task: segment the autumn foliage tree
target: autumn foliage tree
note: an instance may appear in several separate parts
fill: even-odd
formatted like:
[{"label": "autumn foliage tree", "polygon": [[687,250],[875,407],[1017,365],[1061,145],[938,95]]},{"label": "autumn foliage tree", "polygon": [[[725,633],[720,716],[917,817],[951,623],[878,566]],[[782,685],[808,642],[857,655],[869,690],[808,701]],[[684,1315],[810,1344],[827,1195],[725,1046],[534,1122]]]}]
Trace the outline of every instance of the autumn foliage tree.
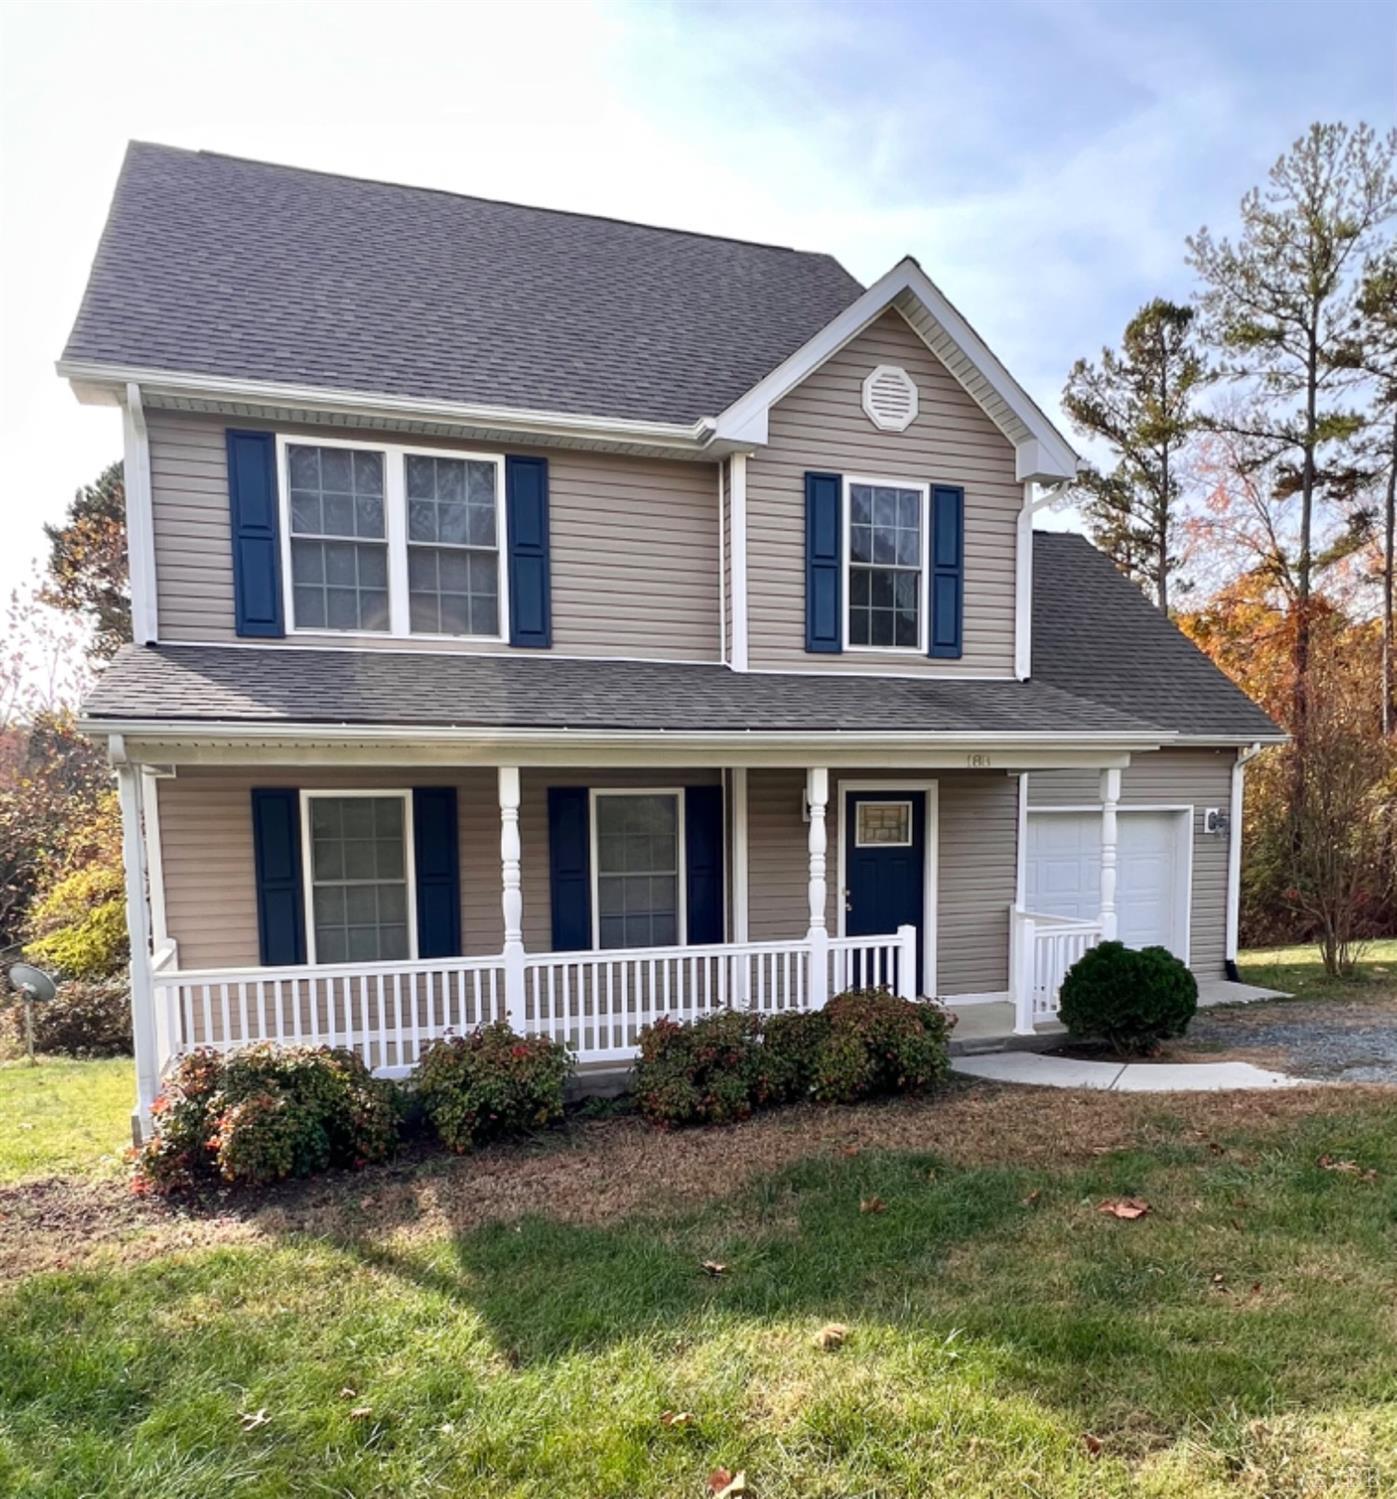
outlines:
[{"label": "autumn foliage tree", "polygon": [[43,526],[49,545],[48,576],[39,596],[44,603],[86,620],[92,631],[89,653],[97,662],[109,659],[132,635],[125,516],[123,465],[118,460],[107,467],[93,484],[83,486],[74,495],[62,523]]}]

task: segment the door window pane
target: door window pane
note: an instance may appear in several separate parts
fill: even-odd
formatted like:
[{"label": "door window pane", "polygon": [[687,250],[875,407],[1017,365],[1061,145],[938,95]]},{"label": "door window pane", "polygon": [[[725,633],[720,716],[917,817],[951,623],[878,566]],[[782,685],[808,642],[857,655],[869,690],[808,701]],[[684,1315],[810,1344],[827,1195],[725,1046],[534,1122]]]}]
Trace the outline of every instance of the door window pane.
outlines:
[{"label": "door window pane", "polygon": [[858,802],[856,814],[856,846],[910,846],[912,842],[911,803],[904,801],[894,802]]},{"label": "door window pane", "polygon": [[380,797],[312,797],[309,802],[310,863],[316,960],[322,963],[407,959],[410,955],[404,801],[400,796]]},{"label": "door window pane", "polygon": [[599,946],[603,949],[676,945],[679,940],[679,832],[678,796],[670,792],[638,795],[599,795],[596,799]]}]

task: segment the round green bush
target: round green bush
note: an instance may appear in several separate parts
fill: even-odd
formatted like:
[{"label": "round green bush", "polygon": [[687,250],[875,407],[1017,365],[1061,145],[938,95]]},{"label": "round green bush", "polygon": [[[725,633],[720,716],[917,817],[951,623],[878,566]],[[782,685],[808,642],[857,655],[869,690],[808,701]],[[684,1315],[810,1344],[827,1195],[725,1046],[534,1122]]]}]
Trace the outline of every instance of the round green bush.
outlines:
[{"label": "round green bush", "polygon": [[823,1012],[828,1022],[828,1033],[815,1055],[809,1088],[810,1096],[820,1102],[847,1103],[888,1094],[924,1092],[945,1078],[949,1070],[949,1033],[954,1020],[940,1006],[929,1002],[904,1000],[881,988],[848,991],[832,999]]},{"label": "round green bush", "polygon": [[1067,973],[1059,996],[1059,1017],[1072,1036],[1105,1040],[1119,1054],[1146,1054],[1155,1049],[1161,1041],[1184,1034],[1197,1009],[1197,982],[1187,966],[1164,947],[1129,948],[1119,941],[1107,941],[1087,951]]},{"label": "round green bush", "polygon": [[264,1043],[225,1055],[203,1049],[185,1056],[170,1075],[154,1107],[156,1130],[137,1155],[136,1190],[164,1194],[195,1190],[219,1181],[257,1185],[334,1168],[357,1168],[390,1155],[398,1140],[398,1116],[395,1085],[374,1077],[358,1055],[345,1049],[290,1047]]},{"label": "round green bush", "polygon": [[563,1115],[565,1085],[573,1067],[573,1057],[564,1045],[538,1037],[522,1037],[501,1021],[465,1034],[435,1041],[424,1051],[412,1088],[436,1134],[448,1148],[462,1154],[487,1138],[542,1129]]},{"label": "round green bush", "polygon": [[648,1121],[661,1126],[695,1123],[724,1123],[748,1117],[759,1102],[761,1071],[761,1023],[757,1015],[721,1009],[687,1025],[663,1018],[642,1030],[634,1076],[637,1108]]},{"label": "round green bush", "polygon": [[759,1057],[757,1090],[758,1102],[764,1105],[797,1101],[810,1097],[817,1059],[830,1036],[830,1018],[824,1009],[811,1011],[786,1011],[769,1016],[762,1027],[762,1044]]}]

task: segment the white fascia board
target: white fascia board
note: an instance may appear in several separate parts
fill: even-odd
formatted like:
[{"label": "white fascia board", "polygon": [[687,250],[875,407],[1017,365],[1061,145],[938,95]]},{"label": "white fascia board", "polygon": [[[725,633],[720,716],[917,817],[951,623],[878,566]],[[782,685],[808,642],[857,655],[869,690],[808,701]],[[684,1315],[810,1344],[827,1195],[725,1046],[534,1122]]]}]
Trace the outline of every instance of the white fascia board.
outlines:
[{"label": "white fascia board", "polygon": [[1015,445],[1018,480],[1054,483],[1076,476],[1078,455],[968,323],[911,256],[904,258],[821,330],[716,418],[715,440],[764,444],[768,437],[769,408],[849,342],[906,291],[918,300],[981,374],[1031,436],[1024,438],[1006,434]]},{"label": "white fascia board", "polygon": [[691,456],[712,457],[706,448],[713,435],[713,419],[706,417],[689,424],[626,420],[588,415],[441,401],[383,394],[103,364],[86,361],[58,360],[57,373],[69,381],[79,401],[89,404],[114,404],[130,382],[138,384],[148,402],[162,397],[218,400],[381,421],[424,421],[471,428],[486,427],[517,432],[521,437],[560,438],[572,441],[608,441],[676,450]]}]

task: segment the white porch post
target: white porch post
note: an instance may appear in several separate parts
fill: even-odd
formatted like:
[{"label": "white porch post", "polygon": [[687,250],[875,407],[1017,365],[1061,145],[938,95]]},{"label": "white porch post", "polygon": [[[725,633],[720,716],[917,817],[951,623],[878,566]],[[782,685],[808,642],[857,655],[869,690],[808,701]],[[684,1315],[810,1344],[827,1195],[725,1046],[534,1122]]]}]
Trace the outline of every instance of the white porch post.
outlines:
[{"label": "white porch post", "polygon": [[[735,767],[730,772],[731,868],[731,899],[732,919],[730,936],[733,943],[746,944],[749,939],[749,914],[748,773],[746,767]],[[747,1006],[750,998],[751,964],[750,956],[744,955],[734,960],[735,1004],[739,1007]]]},{"label": "white porch post", "polygon": [[498,795],[501,823],[502,906],[504,926],[503,948],[506,1014],[510,1025],[517,1032],[522,1033],[526,1025],[524,952],[522,928],[521,846],[519,827],[519,813],[521,796],[519,767],[501,765],[498,769]]},{"label": "white porch post", "polygon": [[807,769],[806,791],[809,814],[808,850],[808,880],[809,926],[807,937],[810,953],[809,1002],[811,1009],[822,1008],[828,997],[828,934],[826,920],[827,885],[826,874],[827,835],[826,823],[829,783],[828,768],[813,767]]},{"label": "white porch post", "polygon": [[1102,802],[1100,912],[1103,940],[1116,940],[1118,923],[1116,898],[1117,887],[1118,806],[1121,784],[1121,772],[1118,767],[1101,772],[1101,790]]},{"label": "white porch post", "polygon": [[138,1143],[149,1135],[152,1125],[151,1107],[159,1091],[161,1069],[165,1059],[160,1056],[154,1002],[149,919],[147,903],[147,870],[141,770],[126,761],[124,748],[114,740],[112,754],[116,772],[122,823],[122,843],[125,878],[126,912],[130,951],[129,974],[136,1084],[136,1106],[132,1118],[133,1134]]}]

